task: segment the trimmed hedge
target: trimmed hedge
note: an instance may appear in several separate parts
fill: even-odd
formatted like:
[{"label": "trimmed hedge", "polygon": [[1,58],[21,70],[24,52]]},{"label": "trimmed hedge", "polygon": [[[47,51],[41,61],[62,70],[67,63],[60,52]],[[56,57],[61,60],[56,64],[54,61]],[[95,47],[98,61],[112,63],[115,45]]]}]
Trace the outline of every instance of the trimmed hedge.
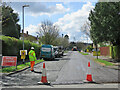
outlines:
[{"label": "trimmed hedge", "polygon": [[111,46],[110,49],[110,56],[114,59],[120,59],[120,46]]},{"label": "trimmed hedge", "polygon": [[[23,48],[23,41],[15,38],[14,37],[4,36],[0,36],[0,38],[2,41],[2,55],[5,56],[17,56],[18,60],[21,60],[22,61],[20,57],[21,57],[20,54],[20,50],[24,49]],[[36,57],[39,58],[40,54],[40,50],[41,46],[35,43],[33,43],[27,40],[24,40],[24,47],[26,51],[27,49],[27,55],[28,53],[29,52],[31,47],[33,46],[35,49]],[[28,54],[26,57],[26,61],[28,58]]]}]

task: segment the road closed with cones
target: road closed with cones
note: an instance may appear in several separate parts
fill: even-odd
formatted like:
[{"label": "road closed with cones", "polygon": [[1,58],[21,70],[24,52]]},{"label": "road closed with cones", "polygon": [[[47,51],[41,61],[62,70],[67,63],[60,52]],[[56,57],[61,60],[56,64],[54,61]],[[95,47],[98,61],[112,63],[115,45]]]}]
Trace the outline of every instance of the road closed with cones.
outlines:
[{"label": "road closed with cones", "polygon": [[98,64],[92,60],[90,60],[92,59],[81,54],[77,51],[69,51],[69,52],[64,54],[64,56],[60,58],[56,58],[55,60],[51,61],[45,61],[37,65],[35,65],[34,72],[32,72],[31,73],[30,68],[21,72],[13,74],[9,76],[2,76],[3,86],[35,86],[39,86],[42,84],[56,85],[77,84],[81,84],[92,83],[96,84],[107,83],[117,83],[118,81],[118,70],[112,69],[105,67],[102,66]]}]

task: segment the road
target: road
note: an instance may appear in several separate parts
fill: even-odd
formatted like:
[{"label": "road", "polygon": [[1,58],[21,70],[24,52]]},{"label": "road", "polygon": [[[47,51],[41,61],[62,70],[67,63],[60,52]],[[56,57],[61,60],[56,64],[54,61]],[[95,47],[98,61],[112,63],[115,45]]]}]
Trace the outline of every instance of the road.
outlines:
[{"label": "road", "polygon": [[[47,76],[48,81],[50,81],[52,85],[58,85],[78,84],[87,84],[83,81],[86,80],[86,76],[88,72],[92,74],[92,77],[95,83],[103,84],[104,83],[117,83],[118,81],[118,70],[112,69],[105,67],[102,66],[89,59],[89,58],[85,56],[80,54],[79,52],[75,51],[69,51],[69,52],[65,54],[62,58],[58,58],[53,61],[45,61]],[[39,85],[36,83],[39,82],[41,79],[42,74],[40,73],[42,70],[42,63],[39,64],[35,66],[35,71],[37,72],[30,72],[30,68],[24,71],[8,76],[2,76],[3,86],[35,86]],[[88,62],[90,62],[91,66],[89,70],[88,68]]]}]

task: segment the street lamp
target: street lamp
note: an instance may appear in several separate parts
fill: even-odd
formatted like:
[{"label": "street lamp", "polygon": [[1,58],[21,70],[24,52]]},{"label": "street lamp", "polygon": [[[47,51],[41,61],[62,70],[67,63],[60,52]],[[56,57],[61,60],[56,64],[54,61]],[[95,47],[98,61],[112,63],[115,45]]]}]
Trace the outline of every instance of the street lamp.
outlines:
[{"label": "street lamp", "polygon": [[62,33],[62,39],[63,37],[64,33],[63,35]]},{"label": "street lamp", "polygon": [[[22,6],[23,18],[23,51],[24,49],[24,7],[29,7],[29,5],[26,5]],[[24,64],[24,60],[23,58],[23,62]]]}]

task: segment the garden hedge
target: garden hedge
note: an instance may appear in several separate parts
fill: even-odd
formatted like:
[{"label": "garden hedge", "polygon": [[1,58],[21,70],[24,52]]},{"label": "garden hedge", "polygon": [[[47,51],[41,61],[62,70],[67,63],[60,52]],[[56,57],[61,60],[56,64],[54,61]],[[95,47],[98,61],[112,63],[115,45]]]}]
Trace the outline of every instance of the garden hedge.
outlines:
[{"label": "garden hedge", "polygon": [[120,59],[120,46],[111,46],[110,49],[110,54],[113,59]]},{"label": "garden hedge", "polygon": [[[20,61],[21,62],[22,61],[20,57],[20,50],[24,49],[23,48],[23,41],[15,38],[14,37],[4,36],[0,36],[0,38],[2,41],[2,56],[17,56],[19,62]],[[40,56],[40,50],[41,46],[35,43],[33,43],[27,40],[24,40],[24,47],[26,51],[27,49],[27,55],[28,53],[29,52],[31,47],[33,46],[35,49],[36,57],[39,58]],[[28,60],[28,54],[26,57],[26,60]]]}]

